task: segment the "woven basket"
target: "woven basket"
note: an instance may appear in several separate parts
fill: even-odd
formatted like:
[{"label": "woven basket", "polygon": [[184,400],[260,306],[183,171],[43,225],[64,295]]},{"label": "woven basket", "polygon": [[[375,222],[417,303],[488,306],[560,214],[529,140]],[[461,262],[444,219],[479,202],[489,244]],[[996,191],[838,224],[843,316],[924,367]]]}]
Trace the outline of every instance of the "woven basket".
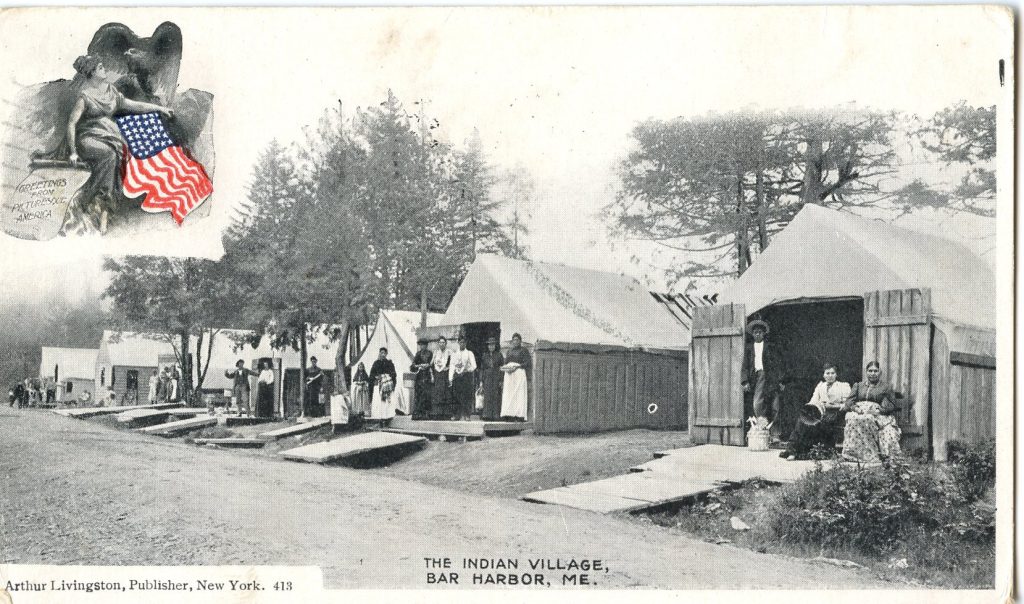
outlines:
[{"label": "woven basket", "polygon": [[769,430],[758,428],[751,428],[747,433],[747,445],[749,450],[754,451],[765,451],[769,450],[770,438],[770,434]]}]

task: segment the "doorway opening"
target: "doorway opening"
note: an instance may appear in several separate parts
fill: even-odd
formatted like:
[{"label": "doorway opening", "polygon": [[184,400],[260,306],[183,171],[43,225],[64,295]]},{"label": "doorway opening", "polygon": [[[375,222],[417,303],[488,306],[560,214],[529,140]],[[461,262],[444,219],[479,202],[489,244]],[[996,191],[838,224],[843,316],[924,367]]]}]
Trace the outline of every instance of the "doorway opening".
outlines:
[{"label": "doorway opening", "polygon": [[[781,350],[788,374],[788,384],[780,399],[780,415],[775,421],[782,439],[787,440],[797,421],[801,407],[809,401],[817,384],[823,379],[823,365],[827,362],[837,365],[838,381],[852,383],[861,380],[863,354],[864,306],[862,298],[806,302],[782,303],[768,307],[755,314],[769,323],[770,331],[766,339]],[[747,416],[753,415],[752,398],[749,394],[746,398]]]}]

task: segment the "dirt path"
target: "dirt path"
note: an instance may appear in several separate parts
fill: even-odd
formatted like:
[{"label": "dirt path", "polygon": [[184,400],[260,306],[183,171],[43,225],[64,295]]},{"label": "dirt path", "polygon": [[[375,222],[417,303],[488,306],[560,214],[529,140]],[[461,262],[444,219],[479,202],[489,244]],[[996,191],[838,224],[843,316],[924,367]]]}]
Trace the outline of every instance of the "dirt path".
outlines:
[{"label": "dirt path", "polygon": [[503,498],[478,496],[369,472],[288,462],[215,450],[112,429],[35,410],[0,409],[0,562],[65,564],[132,565],[321,565],[328,587],[426,587],[423,557],[510,557],[581,558],[601,558],[611,571],[598,578],[598,587],[743,588],[883,587],[870,577],[845,570],[696,541],[662,529],[618,518]]}]

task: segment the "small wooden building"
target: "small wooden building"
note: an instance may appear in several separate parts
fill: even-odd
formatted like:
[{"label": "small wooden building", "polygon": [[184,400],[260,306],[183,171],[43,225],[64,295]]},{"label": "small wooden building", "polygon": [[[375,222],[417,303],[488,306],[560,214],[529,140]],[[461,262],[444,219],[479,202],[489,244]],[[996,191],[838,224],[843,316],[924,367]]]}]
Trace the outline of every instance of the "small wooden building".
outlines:
[{"label": "small wooden building", "polygon": [[77,401],[83,392],[87,392],[90,399],[94,399],[94,392],[95,384],[94,380],[96,361],[98,350],[94,349],[49,347],[42,347],[40,369],[39,376],[45,380],[51,380],[59,386],[56,396],[58,401]]},{"label": "small wooden building", "polygon": [[770,323],[769,341],[783,349],[790,376],[781,417],[783,435],[793,426],[799,407],[810,399],[825,360],[837,364],[841,381],[861,381],[866,362],[879,361],[883,378],[903,397],[898,418],[904,437],[904,447],[925,449],[937,459],[946,459],[946,444],[953,439],[977,440],[995,435],[995,278],[989,265],[958,243],[809,204],[804,208],[738,280],[721,293],[718,306],[696,309],[691,344],[690,429],[693,442],[744,445],[746,419],[751,413],[749,397],[744,397],[739,380],[747,321],[756,316]]},{"label": "small wooden building", "polygon": [[467,336],[469,348],[479,355],[486,337],[496,335],[506,351],[514,333],[518,333],[533,356],[528,409],[529,420],[537,433],[586,432],[644,427],[651,428],[684,429],[687,424],[687,367],[689,330],[637,280],[622,275],[555,264],[526,261],[479,253],[439,326],[425,329],[425,333],[451,336],[461,329]]},{"label": "small wooden building", "polygon": [[97,400],[103,400],[108,389],[113,390],[117,404],[147,404],[149,378],[158,373],[160,356],[174,356],[173,346],[159,335],[104,330],[96,357],[94,373],[94,390]]}]

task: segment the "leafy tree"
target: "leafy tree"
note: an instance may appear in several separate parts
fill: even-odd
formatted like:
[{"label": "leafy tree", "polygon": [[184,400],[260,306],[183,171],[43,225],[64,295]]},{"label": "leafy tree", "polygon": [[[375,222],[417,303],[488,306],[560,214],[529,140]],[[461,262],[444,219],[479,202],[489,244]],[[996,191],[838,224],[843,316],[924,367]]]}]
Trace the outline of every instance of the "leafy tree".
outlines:
[{"label": "leafy tree", "polygon": [[806,202],[835,207],[864,207],[886,202],[894,196],[882,188],[882,179],[896,170],[897,158],[889,143],[893,115],[860,111],[832,112],[787,111],[730,113],[669,120],[649,120],[637,124],[632,133],[636,146],[621,163],[619,171],[620,189],[616,201],[605,208],[605,215],[614,230],[627,237],[645,240],[688,256],[683,268],[666,271],[673,282],[692,277],[718,277],[742,274],[770,243],[772,236],[785,226]]},{"label": "leafy tree", "polygon": [[919,207],[928,207],[989,217],[995,217],[996,177],[994,162],[996,155],[996,107],[971,107],[962,101],[938,112],[913,133],[921,147],[934,156],[947,167],[959,167],[966,170],[958,184],[951,189],[927,183],[917,178],[903,190],[905,213]]},{"label": "leafy tree", "polygon": [[[291,152],[273,142],[262,155],[254,170],[245,212],[238,217],[227,238],[225,264],[230,266],[236,287],[245,293],[246,302],[242,314],[244,324],[255,333],[269,338],[270,344],[278,349],[289,345],[300,352],[299,393],[305,415],[305,394],[307,346],[315,337],[317,329],[338,337],[340,350],[344,351],[351,325],[364,314],[367,283],[364,239],[358,222],[352,220],[352,195],[351,154],[339,146],[345,142],[339,138],[335,140],[321,140],[323,146],[303,152]],[[336,334],[335,328],[339,322],[343,325]]]},{"label": "leafy tree", "polygon": [[[128,256],[121,258],[106,257],[103,267],[110,275],[110,283],[102,295],[112,302],[111,316],[117,318],[113,325],[122,329],[140,332],[151,338],[169,343],[182,370],[181,389],[189,402],[194,402],[205,378],[213,339],[221,326],[232,316],[238,299],[224,278],[222,266],[215,262],[201,259],[146,256]],[[198,339],[194,366],[191,347],[193,335]],[[204,363],[202,346],[204,339],[207,346]]]}]

